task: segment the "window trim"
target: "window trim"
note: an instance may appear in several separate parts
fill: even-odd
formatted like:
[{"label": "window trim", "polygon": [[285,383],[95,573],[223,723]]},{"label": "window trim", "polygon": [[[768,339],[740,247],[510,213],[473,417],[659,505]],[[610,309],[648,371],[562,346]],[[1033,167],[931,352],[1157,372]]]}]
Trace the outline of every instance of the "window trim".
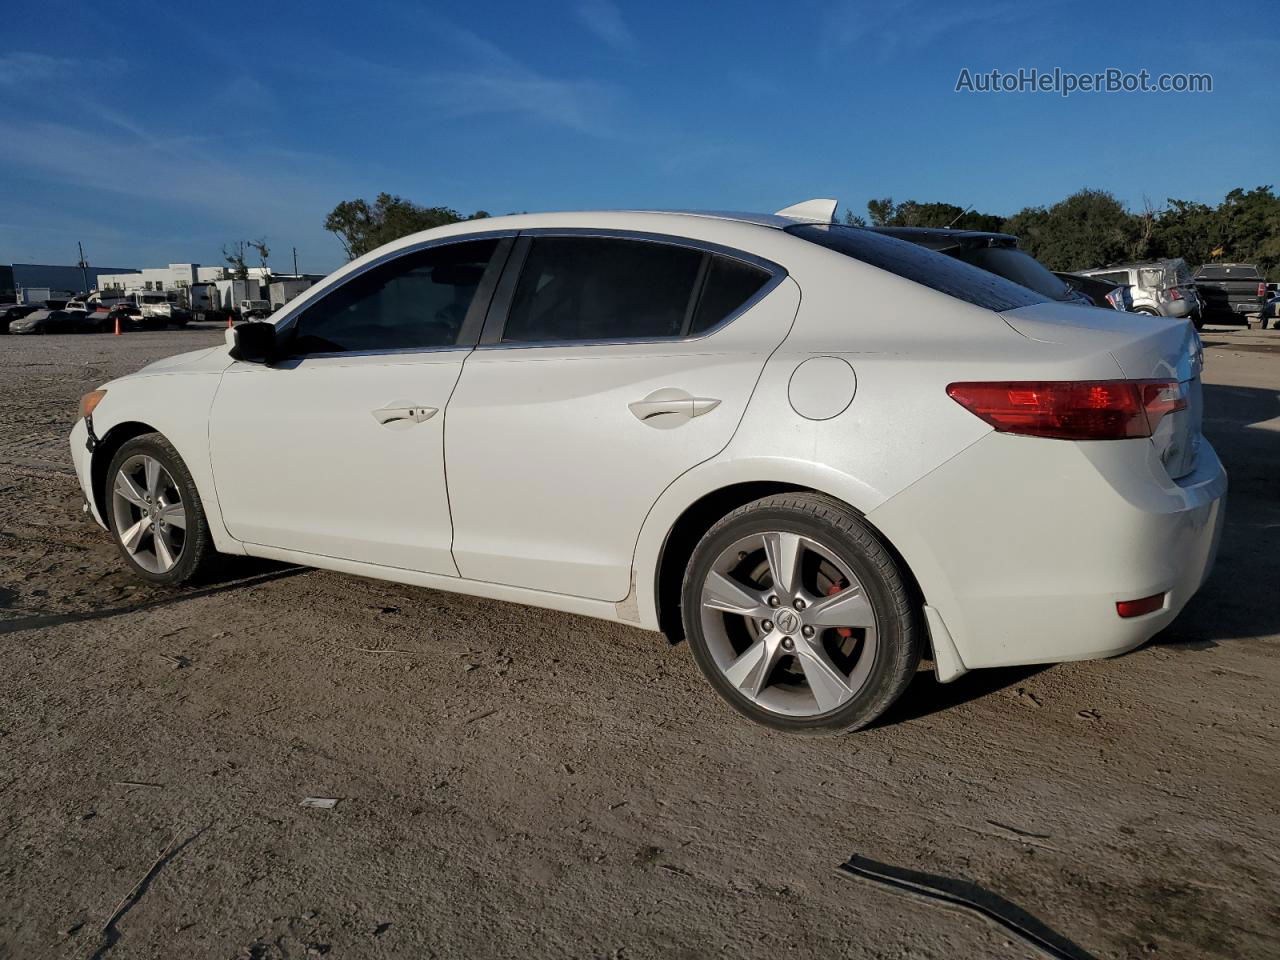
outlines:
[{"label": "window trim", "polygon": [[[747,252],[715,243],[686,237],[642,231],[600,228],[545,227],[521,230],[489,308],[476,350],[482,350],[615,345],[694,343],[712,336],[752,308],[779,286],[789,275],[786,269],[777,263]],[[683,247],[740,261],[763,270],[770,276],[756,293],[715,325],[697,334],[656,337],[611,338],[506,342],[502,340],[514,297],[533,239],[539,237],[566,237],[631,240]],[[696,280],[705,285],[705,258]]]},{"label": "window trim", "polygon": [[289,305],[276,325],[277,337],[291,334],[302,314],[358,277],[392,262],[433,248],[475,241],[498,240],[498,244],[477,288],[476,293],[461,326],[457,342],[450,346],[390,348],[293,354],[282,357],[275,366],[285,366],[309,359],[391,356],[427,354],[474,349],[478,340],[500,279],[504,276],[511,250],[519,232],[514,230],[493,230],[426,240],[387,253],[370,261],[330,285],[317,287],[315,295],[307,298],[305,302]]}]

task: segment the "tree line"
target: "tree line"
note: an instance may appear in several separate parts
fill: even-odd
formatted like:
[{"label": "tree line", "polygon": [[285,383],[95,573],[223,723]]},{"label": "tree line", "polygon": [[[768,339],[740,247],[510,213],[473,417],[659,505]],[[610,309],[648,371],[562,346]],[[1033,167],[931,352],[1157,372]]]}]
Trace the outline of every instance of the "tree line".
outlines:
[{"label": "tree line", "polygon": [[[1159,209],[1145,201],[1141,211],[1131,211],[1110,192],[1086,188],[1052,205],[1028,207],[1008,217],[943,202],[894,201],[891,197],[869,200],[865,217],[846,210],[844,222],[856,225],[938,227],[1006,232],[1018,237],[1021,246],[1052,270],[1066,271],[1087,269],[1124,261],[1180,257],[1192,267],[1215,261],[1259,263],[1270,279],[1280,278],[1280,199],[1269,185],[1248,190],[1234,189],[1216,206],[1171,198]],[[467,216],[448,206],[424,207],[398,196],[381,192],[371,204],[362,198],[340,202],[325,218],[325,228],[336,235],[351,260],[386,243],[412,233],[455,222],[490,217],[483,209]]]},{"label": "tree line", "polygon": [[1159,209],[1145,201],[1141,211],[1130,211],[1112,193],[1086,188],[1052,205],[1027,207],[1007,218],[948,203],[896,202],[890,197],[869,201],[865,218],[846,210],[845,223],[878,226],[946,227],[1003,232],[1017,236],[1021,247],[1054,271],[1083,270],[1119,262],[1181,257],[1193,268],[1208,261],[1258,263],[1270,279],[1280,279],[1280,199],[1269,184],[1249,190],[1233,189],[1217,206],[1171,198]]}]

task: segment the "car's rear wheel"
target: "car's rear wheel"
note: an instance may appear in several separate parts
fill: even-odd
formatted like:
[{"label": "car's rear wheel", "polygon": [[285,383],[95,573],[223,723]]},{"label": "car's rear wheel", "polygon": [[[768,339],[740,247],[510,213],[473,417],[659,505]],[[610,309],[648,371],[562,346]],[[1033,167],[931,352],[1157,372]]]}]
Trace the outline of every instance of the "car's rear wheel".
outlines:
[{"label": "car's rear wheel", "polygon": [[107,494],[111,531],[123,558],[137,575],[156,584],[176,586],[196,580],[216,557],[204,512],[190,472],[171,444],[159,433],[148,433],[127,441],[115,454],[107,472]]},{"label": "car's rear wheel", "polygon": [[682,617],[696,663],[717,691],[740,713],[767,726],[796,733],[832,733],[858,729],[880,716],[906,689],[921,658],[922,637],[903,575],[888,549],[848,506],[820,494],[782,494],[761,499],[732,512],[711,528],[695,549],[686,572],[682,596]]}]

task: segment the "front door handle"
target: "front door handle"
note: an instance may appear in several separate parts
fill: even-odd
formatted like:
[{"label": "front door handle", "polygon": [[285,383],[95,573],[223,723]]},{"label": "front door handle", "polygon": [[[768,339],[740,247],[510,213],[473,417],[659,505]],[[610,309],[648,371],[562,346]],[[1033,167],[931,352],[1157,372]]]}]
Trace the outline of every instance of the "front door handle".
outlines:
[{"label": "front door handle", "polygon": [[418,405],[404,405],[402,406],[390,406],[376,409],[371,412],[376,421],[385,426],[419,423],[430,419],[438,412],[437,408]]},{"label": "front door handle", "polygon": [[674,388],[664,388],[653,392],[641,400],[632,402],[628,406],[633,415],[643,423],[656,428],[665,429],[680,425],[695,417],[704,415],[717,407],[721,401],[715,398],[695,397],[682,390]]}]

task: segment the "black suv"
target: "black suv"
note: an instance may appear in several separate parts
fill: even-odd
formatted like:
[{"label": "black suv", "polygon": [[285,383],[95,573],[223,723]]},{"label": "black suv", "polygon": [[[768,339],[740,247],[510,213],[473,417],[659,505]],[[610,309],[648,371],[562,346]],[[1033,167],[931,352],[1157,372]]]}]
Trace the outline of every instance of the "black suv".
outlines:
[{"label": "black suv", "polygon": [[940,228],[892,227],[872,227],[874,231],[918,244],[993,273],[1057,301],[1100,306],[1119,309],[1116,304],[1103,297],[1100,301],[1065,282],[1026,252],[1018,248],[1017,238],[1009,234]]}]

